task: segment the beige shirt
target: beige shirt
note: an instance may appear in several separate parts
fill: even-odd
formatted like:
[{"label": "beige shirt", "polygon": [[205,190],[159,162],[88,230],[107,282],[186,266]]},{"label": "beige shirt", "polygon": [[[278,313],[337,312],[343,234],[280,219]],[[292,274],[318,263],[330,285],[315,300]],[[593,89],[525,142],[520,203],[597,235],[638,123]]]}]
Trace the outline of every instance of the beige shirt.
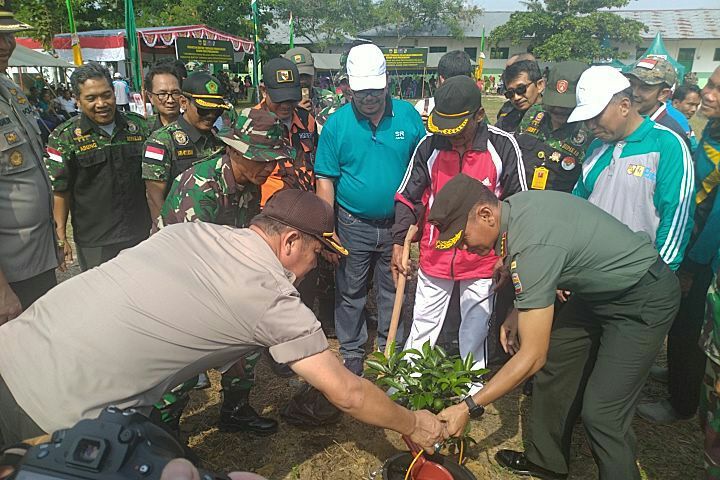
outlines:
[{"label": "beige shirt", "polygon": [[293,284],[294,275],[285,270],[265,241],[253,231],[205,223],[186,223],[169,226],[136,247],[123,252],[116,258],[63,283],[49,292],[19,317],[0,327],[0,373],[19,405],[46,432],[69,427],[82,418],[95,418],[107,404],[148,410],[169,389],[210,368],[228,367],[247,352],[266,345],[277,362],[287,363],[327,350],[327,341],[313,313],[303,305]]}]

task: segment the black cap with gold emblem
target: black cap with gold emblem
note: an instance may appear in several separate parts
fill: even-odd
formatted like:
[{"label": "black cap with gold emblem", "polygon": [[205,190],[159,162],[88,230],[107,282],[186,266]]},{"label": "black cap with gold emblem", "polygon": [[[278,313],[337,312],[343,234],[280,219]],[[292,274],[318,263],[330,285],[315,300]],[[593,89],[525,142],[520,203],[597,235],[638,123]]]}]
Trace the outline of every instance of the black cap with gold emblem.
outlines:
[{"label": "black cap with gold emblem", "polygon": [[262,69],[264,85],[273,103],[280,103],[288,101],[299,102],[302,97],[302,93],[298,68],[293,61],[283,58],[275,58],[266,63]]},{"label": "black cap with gold emblem", "polygon": [[481,92],[475,81],[463,74],[446,80],[435,92],[435,106],[428,119],[428,132],[444,136],[451,136],[459,134],[468,125],[472,118],[481,107]]},{"label": "black cap with gold emblem", "polygon": [[208,109],[223,109],[228,110],[233,107],[225,101],[226,90],[218,79],[211,75],[205,72],[197,72],[193,73],[184,80],[182,85],[183,93],[187,98],[194,100],[197,105],[201,108]]},{"label": "black cap with gold emblem", "polygon": [[33,29],[30,25],[26,24],[15,19],[14,14],[12,11],[12,4],[11,0],[0,0],[0,33],[13,33]]}]

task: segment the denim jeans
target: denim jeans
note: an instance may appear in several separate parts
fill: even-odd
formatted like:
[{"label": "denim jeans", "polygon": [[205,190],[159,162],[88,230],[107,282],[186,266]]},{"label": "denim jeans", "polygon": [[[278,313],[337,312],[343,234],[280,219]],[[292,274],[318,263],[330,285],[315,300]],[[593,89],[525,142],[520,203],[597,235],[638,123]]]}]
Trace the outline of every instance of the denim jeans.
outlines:
[{"label": "denim jeans", "polygon": [[[368,275],[372,265],[374,271],[374,285],[377,292],[378,324],[378,349],[383,350],[386,342],[394,300],[395,290],[390,268],[393,246],[391,232],[392,218],[381,220],[368,220],[356,217],[338,205],[337,210],[337,233],[340,241],[350,254],[341,260],[336,275],[335,322],[336,333],[340,346],[340,352],[343,358],[363,358],[365,354],[364,346],[368,338],[366,320],[363,313],[367,298]],[[399,324],[396,340],[397,345],[403,345],[403,325]]]}]

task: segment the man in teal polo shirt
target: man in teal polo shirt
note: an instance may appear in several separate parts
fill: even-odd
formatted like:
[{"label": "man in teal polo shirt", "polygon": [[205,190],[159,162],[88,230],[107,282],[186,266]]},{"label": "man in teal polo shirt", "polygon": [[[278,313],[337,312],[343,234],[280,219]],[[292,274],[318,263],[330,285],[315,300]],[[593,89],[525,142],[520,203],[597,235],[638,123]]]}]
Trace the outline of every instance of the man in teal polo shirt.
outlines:
[{"label": "man in teal polo shirt", "polygon": [[[383,350],[389,326],[395,291],[390,269],[393,245],[391,230],[394,220],[394,195],[403,177],[415,148],[425,133],[421,117],[408,102],[391,99],[388,94],[385,58],[380,49],[373,44],[363,44],[350,49],[347,60],[347,70],[354,99],[329,117],[320,137],[315,166],[317,181],[317,194],[331,205],[336,205],[337,235],[345,243],[350,255],[340,260],[336,275],[336,292],[335,315],[336,332],[346,367],[358,375],[362,374],[367,328],[362,313],[366,302],[368,273],[374,268],[374,282],[377,292],[378,318],[378,347]],[[398,328],[397,342],[402,342],[402,329]]]},{"label": "man in teal polo shirt", "polygon": [[576,91],[577,105],[567,122],[583,121],[596,138],[589,147],[583,163],[582,174],[572,193],[584,198],[609,213],[635,231],[645,232],[651,237],[662,259],[674,270],[680,266],[693,224],[694,171],[691,156],[684,139],[668,128],[640,115],[634,107],[632,88],[629,80],[612,67],[596,66],[585,71],[580,78]]}]

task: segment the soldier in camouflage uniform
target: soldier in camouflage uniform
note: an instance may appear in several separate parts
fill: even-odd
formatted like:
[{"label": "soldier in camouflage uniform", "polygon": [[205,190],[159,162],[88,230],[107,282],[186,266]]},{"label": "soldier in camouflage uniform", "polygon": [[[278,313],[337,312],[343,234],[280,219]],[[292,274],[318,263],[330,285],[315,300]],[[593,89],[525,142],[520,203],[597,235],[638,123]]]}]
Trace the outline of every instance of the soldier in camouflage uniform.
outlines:
[{"label": "soldier in camouflage uniform", "polygon": [[67,214],[72,213],[73,232],[81,268],[87,270],[113,258],[122,250],[136,245],[149,235],[150,221],[141,169],[143,145],[149,133],[144,117],[133,113],[117,111],[111,78],[107,69],[99,64],[92,62],[74,70],[70,82],[82,113],[60,125],[50,135],[47,150],[47,166],[54,193],[54,215],[59,241],[64,242],[66,257],[72,257],[72,251],[66,239]]},{"label": "soldier in camouflage uniform", "polygon": [[180,75],[176,67],[173,63],[166,61],[161,61],[154,64],[149,70],[145,78],[145,85],[149,99],[156,113],[147,117],[147,123],[152,133],[167,125],[176,121],[180,115],[180,100],[182,96],[181,83]]},{"label": "soldier in camouflage uniform", "polygon": [[154,222],[174,179],[193,164],[215,153],[223,146],[213,133],[213,125],[223,112],[233,108],[223,99],[226,93],[220,82],[214,77],[204,72],[198,72],[190,75],[183,83],[183,96],[180,100],[185,112],[174,122],[153,133],[147,140],[144,149],[142,174],[146,182],[148,201],[151,216]]},{"label": "soldier in camouflage uniform", "polygon": [[[243,228],[248,226],[251,220],[260,210],[260,188],[279,162],[294,158],[294,152],[283,142],[282,129],[276,116],[267,110],[245,109],[240,114],[234,128],[221,130],[216,136],[227,146],[225,153],[196,163],[176,178],[161,211],[158,221],[158,229],[176,223],[200,221]],[[240,430],[253,432],[261,435],[274,433],[277,429],[277,423],[274,419],[260,417],[247,401],[254,382],[254,367],[261,353],[257,351],[247,356],[222,376],[223,400],[221,410],[220,427],[224,430],[236,431]],[[166,395],[156,406],[163,421],[176,429],[182,411],[188,400],[187,392],[195,385],[193,380],[178,387]]]},{"label": "soldier in camouflage uniform", "polygon": [[567,119],[576,105],[575,89],[580,76],[588,67],[580,62],[568,61],[556,64],[550,71],[542,104],[532,106],[525,114],[516,133],[516,137],[522,152],[528,186],[532,189],[571,192],[582,170],[582,162],[587,148],[593,138],[582,122],[567,123]]}]

